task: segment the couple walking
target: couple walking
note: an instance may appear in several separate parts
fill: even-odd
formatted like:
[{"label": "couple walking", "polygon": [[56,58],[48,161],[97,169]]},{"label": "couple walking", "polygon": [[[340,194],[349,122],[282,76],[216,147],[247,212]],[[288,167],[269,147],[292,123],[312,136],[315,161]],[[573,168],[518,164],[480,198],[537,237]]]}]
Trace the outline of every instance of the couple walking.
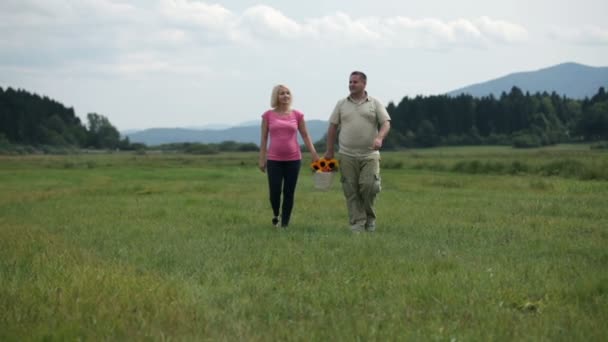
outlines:
[{"label": "couple walking", "polygon": [[[381,189],[380,168],[380,149],[390,129],[390,118],[384,106],[376,99],[368,95],[366,91],[367,77],[363,72],[355,71],[350,74],[349,83],[349,96],[338,101],[329,120],[325,158],[329,159],[334,157],[336,144],[338,140],[340,161],[341,182],[347,205],[350,229],[354,232],[375,231],[376,225],[375,199]],[[314,162],[319,158],[305,124],[304,115],[297,110],[291,108],[292,94],[286,86],[279,85],[273,88],[271,99],[271,109],[262,114],[261,139],[259,161],[260,170],[267,173],[268,178],[270,201],[274,215],[271,222],[276,226],[288,227],[294,203],[294,195],[302,158],[300,148],[297,141],[297,133],[299,132]]]}]

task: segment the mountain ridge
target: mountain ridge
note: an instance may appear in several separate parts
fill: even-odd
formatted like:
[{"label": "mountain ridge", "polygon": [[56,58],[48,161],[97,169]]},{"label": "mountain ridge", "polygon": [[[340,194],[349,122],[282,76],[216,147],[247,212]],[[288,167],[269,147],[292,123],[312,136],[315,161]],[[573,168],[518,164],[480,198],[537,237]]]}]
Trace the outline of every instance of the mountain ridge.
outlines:
[{"label": "mountain ridge", "polygon": [[477,83],[450,91],[446,95],[455,96],[462,94],[468,94],[476,97],[480,97],[492,95],[498,97],[504,92],[508,93],[515,85],[524,92],[536,93],[537,92],[546,92],[550,93],[555,92],[559,95],[574,99],[582,99],[593,96],[597,92],[599,88],[608,86],[608,67],[596,67],[573,62],[567,62],[531,71],[514,72],[488,81]]},{"label": "mountain ridge", "polygon": [[[225,141],[233,141],[241,143],[252,143],[259,144],[260,140],[260,124],[255,125],[240,125],[224,129],[204,129],[178,128],[152,128],[125,134],[132,143],[143,143],[150,146],[172,143],[183,143],[187,142],[196,143],[219,143]],[[313,141],[317,141],[323,137],[327,130],[328,121],[318,120],[308,120],[306,123],[307,129]],[[298,134],[299,143],[302,144],[301,138]]]}]

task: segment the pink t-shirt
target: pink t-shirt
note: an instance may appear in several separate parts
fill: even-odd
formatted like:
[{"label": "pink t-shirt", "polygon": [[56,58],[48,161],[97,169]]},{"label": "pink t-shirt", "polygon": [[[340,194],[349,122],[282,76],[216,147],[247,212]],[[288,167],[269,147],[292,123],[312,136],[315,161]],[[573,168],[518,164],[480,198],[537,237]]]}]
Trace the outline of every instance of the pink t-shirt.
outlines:
[{"label": "pink t-shirt", "polygon": [[269,139],[270,141],[267,156],[267,160],[286,161],[301,160],[302,157],[297,138],[299,124],[304,116],[301,112],[294,110],[288,115],[282,115],[272,110],[268,110],[261,117],[267,120],[268,124]]}]

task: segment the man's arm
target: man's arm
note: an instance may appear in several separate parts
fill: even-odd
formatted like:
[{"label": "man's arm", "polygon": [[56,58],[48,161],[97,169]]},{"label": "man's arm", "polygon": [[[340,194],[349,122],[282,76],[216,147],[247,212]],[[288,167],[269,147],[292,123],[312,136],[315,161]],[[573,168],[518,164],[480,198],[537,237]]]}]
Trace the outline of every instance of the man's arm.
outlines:
[{"label": "man's arm", "polygon": [[334,157],[335,149],[335,145],[337,133],[337,125],[332,123],[330,123],[328,128],[326,144],[326,149],[325,158],[330,159]]},{"label": "man's arm", "polygon": [[375,150],[378,150],[382,147],[383,141],[386,137],[388,133],[390,130],[390,120],[386,120],[381,126],[375,139],[374,140],[373,147],[371,147]]}]

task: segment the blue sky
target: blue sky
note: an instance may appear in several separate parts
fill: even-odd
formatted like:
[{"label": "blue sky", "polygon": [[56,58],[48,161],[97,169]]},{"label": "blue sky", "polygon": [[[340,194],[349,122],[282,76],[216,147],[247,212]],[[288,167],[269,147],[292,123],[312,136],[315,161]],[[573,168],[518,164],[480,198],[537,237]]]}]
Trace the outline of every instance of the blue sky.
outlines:
[{"label": "blue sky", "polygon": [[569,1],[435,1],[402,1],[386,0],[364,1],[325,0],[293,1],[258,1],[240,0],[213,2],[178,0],[121,1],[116,0],[0,0],[0,87],[20,88],[52,98],[74,109],[82,119],[91,111],[106,116],[120,130],[156,127],[197,127],[219,123],[231,125],[258,119],[268,107],[271,88],[278,83],[289,85],[294,95],[294,107],[302,110],[308,119],[327,119],[337,100],[347,94],[348,73],[356,69],[368,73],[368,91],[386,104],[399,101],[405,96],[438,94],[519,71],[529,71],[565,62],[576,62],[593,66],[608,66],[608,2],[591,0]]}]

